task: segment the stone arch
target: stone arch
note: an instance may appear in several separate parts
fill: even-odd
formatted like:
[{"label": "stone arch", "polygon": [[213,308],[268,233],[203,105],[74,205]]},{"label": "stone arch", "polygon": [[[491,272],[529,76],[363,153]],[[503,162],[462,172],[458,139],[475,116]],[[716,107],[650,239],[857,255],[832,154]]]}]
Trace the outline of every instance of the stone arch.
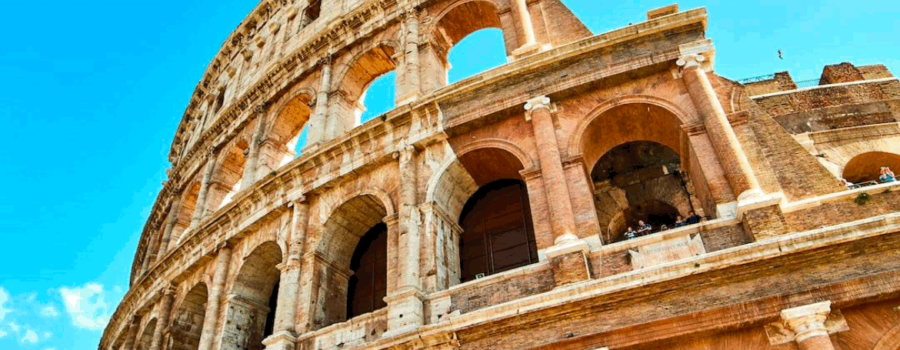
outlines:
[{"label": "stone arch", "polygon": [[450,152],[442,162],[438,169],[429,180],[426,186],[426,203],[435,203],[448,214],[454,218],[458,218],[467,199],[478,190],[478,186],[454,153]]},{"label": "stone arch", "polygon": [[134,350],[149,350],[151,346],[153,335],[157,326],[157,319],[153,318],[145,325],[142,331],[138,337],[135,343]]},{"label": "stone arch", "polygon": [[853,183],[869,181],[877,181],[880,174],[879,170],[883,166],[887,166],[896,173],[900,171],[900,155],[888,152],[872,151],[870,152],[862,153],[855,156],[846,163],[842,169],[842,177]]},{"label": "stone arch", "polygon": [[896,350],[900,349],[900,325],[896,325],[884,334],[882,338],[877,342],[873,349],[874,350]]},{"label": "stone arch", "polygon": [[[576,127],[567,148],[571,155],[581,155],[587,168],[593,170],[608,153],[629,145],[650,143],[660,145],[674,153],[678,158],[677,164],[669,164],[661,169],[665,172],[677,166],[677,175],[681,180],[659,176],[645,183],[649,186],[671,185],[684,188],[685,200],[681,201],[690,205],[688,211],[694,210],[701,215],[715,213],[717,203],[712,199],[703,169],[693,150],[692,144],[685,127],[693,122],[677,105],[656,97],[643,95],[625,97],[608,101],[596,107]],[[634,194],[627,191],[620,191],[618,186],[594,182],[594,203],[602,226],[607,219],[614,219],[620,210],[631,205],[638,205]],[[609,232],[609,224],[604,230],[606,238],[614,236],[617,232]],[[674,202],[668,204],[682,210],[684,206]],[[661,184],[649,184],[657,180],[666,182]],[[705,166],[719,166],[716,162]],[[649,200],[658,198],[644,198]],[[671,175],[667,173],[659,175]]]},{"label": "stone arch", "polygon": [[395,60],[395,54],[402,52],[398,43],[390,40],[384,40],[362,45],[341,67],[332,82],[332,94],[329,98],[329,117],[326,123],[326,139],[332,138],[349,130],[359,124],[360,118],[365,110],[363,103],[364,95],[370,85],[378,78],[397,69],[398,64]]},{"label": "stone arch", "polygon": [[223,331],[221,349],[226,350],[261,350],[265,348],[262,342],[271,330],[274,319],[280,273],[277,267],[283,260],[283,253],[281,248],[276,242],[268,241],[255,247],[249,255],[242,259],[238,272],[231,286],[227,304],[225,326]]},{"label": "stone arch", "polygon": [[248,139],[244,137],[239,137],[230,142],[228,147],[217,158],[213,173],[208,186],[205,206],[205,210],[211,213],[229,203],[235,194],[240,192],[246,164],[250,146]]},{"label": "stone arch", "polygon": [[535,163],[529,155],[516,145],[508,140],[493,138],[491,139],[482,139],[465,145],[456,150],[457,155],[461,158],[468,153],[474,151],[489,148],[494,148],[503,150],[513,155],[517,158],[523,169],[531,169],[535,167]]},{"label": "stone arch", "polygon": [[257,165],[256,178],[260,178],[289,162],[295,158],[297,144],[302,132],[307,126],[313,112],[315,97],[315,91],[309,88],[303,87],[293,90],[283,98],[279,102],[272,110],[274,112],[265,123],[263,135],[260,146]]},{"label": "stone arch", "polygon": [[376,194],[371,191],[362,191],[355,193],[331,211],[321,228],[320,236],[315,245],[316,260],[314,273],[320,276],[318,295],[315,306],[314,327],[319,328],[347,320],[348,304],[348,291],[350,279],[353,274],[351,267],[351,261],[363,238],[373,227],[384,223],[387,216],[393,216],[393,207],[388,198],[381,198],[384,194]]},{"label": "stone arch", "polygon": [[501,1],[489,0],[459,0],[453,2],[434,16],[434,20],[425,28],[425,33],[429,33],[434,40],[435,49],[429,52],[434,55],[427,57],[446,68],[440,80],[445,84],[449,67],[449,52],[465,38],[473,33],[485,29],[498,29],[503,32],[503,41],[506,58],[513,56],[513,51],[518,47],[516,30],[509,21],[505,23],[501,18],[501,13],[509,13],[507,4]]},{"label": "stone arch", "polygon": [[209,291],[206,283],[200,282],[195,285],[174,305],[170,328],[170,343],[167,349],[174,350],[196,350],[198,349],[206,311],[206,304],[208,300]]},{"label": "stone arch", "polygon": [[169,244],[167,251],[171,251],[183,238],[185,231],[189,228],[194,212],[195,212],[201,185],[199,181],[193,181],[186,186],[181,198],[177,214],[174,219],[176,220],[175,225],[171,234]]}]

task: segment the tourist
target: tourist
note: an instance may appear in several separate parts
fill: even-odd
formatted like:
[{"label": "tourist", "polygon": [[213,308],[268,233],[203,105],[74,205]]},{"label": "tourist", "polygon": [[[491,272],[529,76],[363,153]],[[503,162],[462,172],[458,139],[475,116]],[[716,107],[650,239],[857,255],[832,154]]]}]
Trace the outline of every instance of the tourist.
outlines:
[{"label": "tourist", "polygon": [[668,226],[664,224],[662,226],[661,224],[660,231],[664,231],[668,230]]},{"label": "tourist", "polygon": [[686,218],[686,223],[687,225],[691,225],[700,223],[701,218],[692,211],[689,211],[689,214],[687,220]]},{"label": "tourist", "polygon": [[641,235],[645,235],[651,233],[652,229],[652,226],[648,224],[641,220],[639,220],[638,225],[639,228],[637,232]]},{"label": "tourist", "polygon": [[685,221],[681,215],[678,215],[675,224],[675,228],[683,227],[683,226],[687,225]]},{"label": "tourist", "polygon": [[847,180],[842,178],[840,181],[841,181],[841,184],[845,186],[848,190],[850,189],[854,189],[855,187],[855,185]]},{"label": "tourist", "polygon": [[888,183],[896,181],[896,177],[894,173],[891,171],[889,167],[885,166],[883,167],[882,167],[880,171],[881,175],[879,176],[879,180],[883,183]]},{"label": "tourist", "polygon": [[627,230],[624,235],[625,239],[628,240],[636,238],[637,234],[633,229],[632,227],[628,227]]}]

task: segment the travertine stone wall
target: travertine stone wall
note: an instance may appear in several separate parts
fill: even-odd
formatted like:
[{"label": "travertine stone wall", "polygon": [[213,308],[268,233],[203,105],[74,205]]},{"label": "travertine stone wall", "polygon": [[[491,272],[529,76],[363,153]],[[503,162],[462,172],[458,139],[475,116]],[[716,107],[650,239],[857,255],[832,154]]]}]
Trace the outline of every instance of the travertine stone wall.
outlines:
[{"label": "travertine stone wall", "polygon": [[[882,66],[835,65],[824,69],[821,86],[799,90],[788,75],[744,85],[714,74],[715,46],[706,36],[706,9],[679,11],[676,5],[649,12],[647,21],[595,36],[558,0],[264,0],[227,39],[200,81],[175,135],[169,158],[173,166],[148,219],[135,256],[130,289],[113,315],[98,348],[104,350],[337,349],[705,349],[787,349],[812,345],[847,350],[897,347],[900,321],[885,315],[900,292],[898,184],[848,190],[837,182],[840,176],[869,177],[873,166],[900,160],[896,137],[900,83]],[[498,180],[520,180],[528,191],[522,218],[531,218],[539,261],[461,284],[462,219],[480,188]],[[382,222],[387,228],[384,308],[348,319],[347,308],[352,258],[366,232]],[[634,142],[652,142],[671,150],[684,183],[655,164],[634,172],[624,185],[644,188],[638,196],[592,180],[590,171],[613,149]],[[500,28],[508,64],[447,86],[448,51],[465,36],[483,28]],[[620,213],[645,200],[665,201],[682,214],[691,208],[705,216],[701,223],[618,242],[607,231]],[[377,76],[397,72],[397,108],[360,126],[361,94]],[[829,304],[817,333],[806,332],[786,310]],[[296,155],[295,144],[302,130],[308,130],[310,143]],[[846,320],[836,328],[828,319]]]}]

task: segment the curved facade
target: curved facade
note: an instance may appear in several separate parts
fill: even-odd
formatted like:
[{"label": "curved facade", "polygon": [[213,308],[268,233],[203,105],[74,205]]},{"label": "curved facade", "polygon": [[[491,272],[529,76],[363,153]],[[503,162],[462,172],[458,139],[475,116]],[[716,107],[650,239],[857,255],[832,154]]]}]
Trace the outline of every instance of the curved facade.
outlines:
[{"label": "curved facade", "polygon": [[[816,86],[801,88],[785,73],[738,82],[714,74],[715,47],[706,36],[706,9],[680,11],[675,5],[648,12],[648,21],[595,36],[558,0],[262,0],[226,41],[201,80],[179,126],[169,156],[172,168],[146,225],[133,264],[131,286],[103,334],[99,350],[364,349],[871,349],[896,350],[900,344],[900,315],[891,309],[900,303],[899,185],[874,183],[880,166],[900,167],[900,82],[883,66],[828,65]],[[448,51],[467,35],[484,28],[500,28],[508,64],[448,86]],[[396,71],[396,109],[360,125],[361,100],[374,78]],[[640,221],[652,227],[629,239],[628,231]],[[305,129],[308,143],[297,155],[297,139]],[[692,212],[699,222],[675,226]],[[861,185],[850,188],[839,183],[842,176]]]}]

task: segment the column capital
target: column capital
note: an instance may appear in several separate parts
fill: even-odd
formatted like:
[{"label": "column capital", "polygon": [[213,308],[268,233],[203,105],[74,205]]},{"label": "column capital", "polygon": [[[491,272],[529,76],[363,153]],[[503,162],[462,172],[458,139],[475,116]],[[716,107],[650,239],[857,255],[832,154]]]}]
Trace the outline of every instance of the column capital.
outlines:
[{"label": "column capital", "polygon": [[676,62],[677,65],[686,69],[691,68],[700,68],[706,60],[704,56],[700,54],[693,53],[691,54],[687,54],[680,57]]},{"label": "column capital", "polygon": [[324,66],[322,67],[329,66],[330,66],[332,62],[332,57],[330,53],[325,55],[318,60],[318,64]]},{"label": "column capital", "polygon": [[551,104],[551,100],[546,95],[541,95],[527,100],[524,107],[526,112],[526,120],[531,120],[532,113],[540,109],[546,109],[552,112]]},{"label": "column capital", "polygon": [[399,160],[402,163],[407,163],[411,161],[414,154],[415,154],[416,150],[415,146],[408,144],[402,144],[398,147],[398,151],[394,154],[394,158]]},{"label": "column capital", "polygon": [[825,321],[831,312],[830,301],[823,302],[787,309],[781,311],[781,317],[786,327],[795,333],[797,342],[801,342],[811,337],[824,336],[828,337],[828,332],[825,325]]}]

